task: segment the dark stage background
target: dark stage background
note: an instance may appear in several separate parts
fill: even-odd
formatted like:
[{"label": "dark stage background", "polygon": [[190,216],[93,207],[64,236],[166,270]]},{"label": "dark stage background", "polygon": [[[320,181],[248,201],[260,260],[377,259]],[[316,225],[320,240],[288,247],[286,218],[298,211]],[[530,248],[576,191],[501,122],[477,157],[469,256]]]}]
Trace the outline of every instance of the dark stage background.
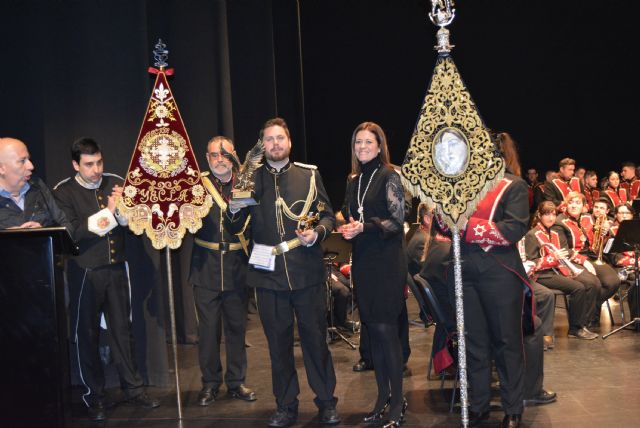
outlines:
[{"label": "dark stage background", "polygon": [[[318,164],[335,209],[341,204],[346,176],[349,171],[349,141],[355,125],[366,120],[378,121],[387,132],[394,164],[402,162],[435,62],[435,27],[427,20],[428,0],[112,0],[3,0],[0,5],[0,135],[20,138],[28,144],[39,175],[52,185],[72,172],[67,148],[79,136],[93,136],[103,145],[108,171],[125,174],[154,80],[145,70],[152,62],[151,50],[159,37],[170,49],[169,63],[176,71],[170,82],[202,168],[207,139],[219,133],[233,137],[241,157],[255,143],[261,123],[277,114],[287,119],[293,134],[293,160]],[[457,1],[457,16],[452,25],[453,57],[488,127],[511,132],[519,144],[524,168],[556,169],[558,160],[568,155],[601,175],[627,160],[640,161],[640,152],[633,132],[637,118],[637,70],[629,65],[635,55],[638,35],[634,0],[536,2],[508,0]],[[138,263],[154,275],[154,287],[134,287],[134,306],[140,313],[136,336],[146,349],[143,363],[156,368],[151,383],[165,384],[167,358],[158,339],[167,333],[163,255],[149,248],[145,238],[146,258]],[[188,242],[174,255],[180,341],[195,341],[193,305],[185,267],[191,253]],[[139,268],[139,281],[144,281],[145,269]]]}]

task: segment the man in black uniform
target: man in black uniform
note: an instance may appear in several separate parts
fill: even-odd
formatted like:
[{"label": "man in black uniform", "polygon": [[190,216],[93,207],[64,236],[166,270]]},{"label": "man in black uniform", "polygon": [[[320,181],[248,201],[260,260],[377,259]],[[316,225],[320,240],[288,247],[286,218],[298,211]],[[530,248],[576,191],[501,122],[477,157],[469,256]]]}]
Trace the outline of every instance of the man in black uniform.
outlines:
[{"label": "man in black uniform", "polygon": [[70,226],[64,214],[58,207],[53,198],[52,194],[42,180],[32,175],[34,166],[30,159],[28,149],[22,141],[12,138],[0,138],[0,229],[15,228],[33,228],[57,225],[66,227],[70,231]]},{"label": "man in black uniform", "polygon": [[233,235],[223,229],[223,220],[234,181],[233,163],[222,153],[234,153],[233,143],[227,137],[218,136],[210,140],[207,147],[207,159],[213,178],[203,177],[203,183],[213,198],[214,204],[207,216],[203,218],[203,226],[196,234],[191,258],[190,281],[193,285],[195,302],[198,317],[199,357],[203,387],[198,396],[198,405],[207,406],[216,399],[220,386],[223,381],[220,347],[223,317],[227,365],[224,378],[228,392],[232,397],[247,401],[256,401],[255,392],[244,386],[247,364],[245,340],[248,300],[248,292],[246,282],[246,269],[247,257],[243,248],[246,244],[241,231],[239,235]]},{"label": "man in black uniform", "polygon": [[[289,162],[291,144],[290,133],[284,120],[276,117],[266,122],[260,134],[265,147],[266,163],[257,169],[255,176],[255,196],[259,204],[248,207],[242,202],[230,201],[224,225],[234,234],[243,228],[249,213],[253,245],[247,276],[249,286],[256,287],[258,308],[264,331],[268,341],[271,361],[273,390],[278,408],[269,421],[270,427],[284,427],[293,424],[297,420],[299,386],[295,365],[293,349],[294,313],[296,319],[309,384],[316,395],[315,402],[319,409],[319,421],[324,424],[336,424],[341,422],[336,410],[337,399],[334,395],[336,380],[332,359],[326,340],[327,324],[324,280],[326,272],[320,242],[329,236],[336,220],[316,166]],[[316,227],[301,231],[300,218],[312,214],[319,214],[319,221]]]},{"label": "man in black uniform", "polygon": [[81,398],[88,408],[89,419],[98,421],[106,419],[104,386],[105,381],[98,348],[101,315],[103,311],[110,334],[112,353],[127,402],[146,408],[159,407],[159,401],[148,396],[144,389],[144,383],[135,363],[133,337],[131,333],[129,287],[124,245],[125,230],[121,225],[127,221],[119,217],[116,207],[117,199],[122,196],[121,177],[103,172],[103,161],[100,147],[93,139],[81,138],[73,143],[71,148],[72,164],[77,173],[59,183],[54,189],[54,196],[72,225],[72,233],[79,246],[79,255],[68,260],[67,273],[69,285],[72,335],[76,345],[81,379],[87,389]]}]

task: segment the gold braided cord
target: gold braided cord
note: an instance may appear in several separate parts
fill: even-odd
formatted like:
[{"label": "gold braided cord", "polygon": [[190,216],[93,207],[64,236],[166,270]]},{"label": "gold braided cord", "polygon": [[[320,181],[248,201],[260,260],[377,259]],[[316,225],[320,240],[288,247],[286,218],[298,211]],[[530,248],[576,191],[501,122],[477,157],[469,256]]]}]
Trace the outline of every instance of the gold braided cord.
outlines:
[{"label": "gold braided cord", "polygon": [[[439,56],[432,77],[402,168],[402,183],[412,194],[430,207],[435,209],[449,227],[454,225],[463,230],[469,217],[475,210],[478,203],[486,194],[504,176],[504,161],[497,151],[473,101],[451,57],[447,56]],[[443,167],[443,161],[438,159],[436,153],[438,144],[445,134],[458,136],[458,142],[466,144],[468,150],[453,159],[453,165],[459,164],[453,172]]]},{"label": "gold braided cord", "polygon": [[293,213],[282,197],[278,196],[276,202],[276,206],[281,208],[282,212],[291,220],[299,222],[301,218],[307,215],[311,206],[311,205],[317,196],[317,190],[316,186],[315,175],[313,171],[311,171],[310,186],[309,191],[306,198],[305,203],[299,215]]}]

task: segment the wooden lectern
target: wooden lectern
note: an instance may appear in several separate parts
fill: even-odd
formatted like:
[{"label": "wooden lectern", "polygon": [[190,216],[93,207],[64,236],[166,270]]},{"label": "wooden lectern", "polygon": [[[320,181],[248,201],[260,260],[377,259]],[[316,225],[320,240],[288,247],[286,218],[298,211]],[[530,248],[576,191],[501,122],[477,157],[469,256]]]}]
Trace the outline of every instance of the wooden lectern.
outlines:
[{"label": "wooden lectern", "polygon": [[4,427],[61,427],[70,426],[70,384],[68,350],[68,328],[65,307],[65,293],[63,272],[64,255],[75,251],[75,245],[67,230],[62,227],[0,230],[0,361],[1,381],[0,418]]}]

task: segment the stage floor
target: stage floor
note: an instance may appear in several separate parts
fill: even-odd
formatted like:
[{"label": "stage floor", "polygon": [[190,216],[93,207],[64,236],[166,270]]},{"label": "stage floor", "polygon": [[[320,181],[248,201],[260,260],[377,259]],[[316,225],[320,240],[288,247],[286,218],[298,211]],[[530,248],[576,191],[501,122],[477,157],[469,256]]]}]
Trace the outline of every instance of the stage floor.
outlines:
[{"label": "stage floor", "polygon": [[[566,313],[559,298],[555,321],[557,341],[555,349],[545,352],[545,388],[557,392],[558,402],[542,406],[527,407],[523,416],[523,425],[529,427],[638,427],[640,415],[640,334],[632,330],[620,332],[604,340],[585,341],[567,338],[567,324]],[[229,398],[223,387],[217,401],[204,408],[196,405],[196,398],[201,385],[195,344],[179,346],[180,375],[182,395],[183,419],[178,421],[175,389],[149,388],[149,393],[162,398],[161,408],[147,411],[122,404],[108,411],[108,422],[99,424],[88,421],[85,410],[79,402],[78,391],[74,391],[73,427],[128,427],[179,428],[230,427],[234,428],[266,426],[266,421],[276,407],[271,390],[270,363],[266,341],[257,314],[251,314],[248,324],[247,342],[252,346],[248,349],[248,365],[247,385],[255,389],[258,401],[248,403]],[[426,375],[434,327],[410,326],[411,357],[408,364],[413,375],[405,378],[404,390],[409,403],[405,427],[460,427],[459,409],[449,414],[452,380],[446,380],[442,391],[439,380],[428,380]],[[359,354],[342,341],[336,341],[330,345],[337,376],[338,409],[343,421],[340,426],[361,426],[361,419],[372,407],[377,394],[373,371],[358,373],[352,371],[353,364],[358,361]],[[313,395],[306,381],[300,347],[296,345],[295,352],[301,388],[298,427],[320,425],[316,418],[317,410],[313,402]],[[496,426],[502,420],[503,412],[497,407],[483,426]],[[408,301],[410,319],[418,319],[418,307],[411,295]],[[611,330],[608,316],[602,312],[602,326],[596,332],[604,335]],[[618,303],[611,299],[611,305],[617,324],[620,325],[620,313]],[[112,397],[118,397],[120,391],[109,391]]]}]

